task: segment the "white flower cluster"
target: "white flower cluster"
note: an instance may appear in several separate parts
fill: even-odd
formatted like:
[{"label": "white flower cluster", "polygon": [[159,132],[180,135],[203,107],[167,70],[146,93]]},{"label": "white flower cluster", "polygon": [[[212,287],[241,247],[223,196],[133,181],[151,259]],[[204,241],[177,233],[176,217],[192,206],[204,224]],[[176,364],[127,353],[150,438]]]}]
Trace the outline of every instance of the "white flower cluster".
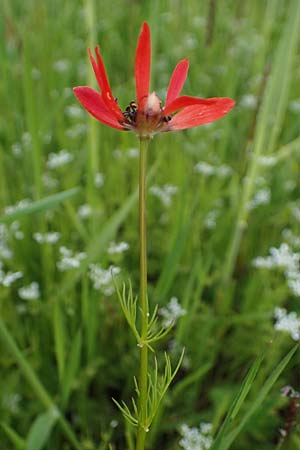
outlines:
[{"label": "white flower cluster", "polygon": [[259,189],[254,195],[254,196],[251,201],[249,201],[248,205],[248,209],[251,210],[257,207],[258,206],[268,204],[270,201],[271,196],[271,192],[270,188],[266,187],[265,188]]},{"label": "white flower cluster", "polygon": [[172,202],[172,198],[178,191],[178,187],[173,185],[167,184],[161,187],[156,185],[153,185],[150,189],[150,193],[155,196],[159,198],[166,207],[170,206]]},{"label": "white flower cluster", "polygon": [[299,222],[300,222],[300,208],[296,206],[292,206],[291,209],[292,214],[295,219]]},{"label": "white flower cluster", "polygon": [[112,255],[116,254],[120,254],[124,252],[129,249],[129,244],[126,242],[123,241],[119,243],[111,242],[109,245],[107,252]]},{"label": "white flower cluster", "polygon": [[53,63],[53,68],[56,72],[61,73],[69,72],[68,71],[70,67],[70,63],[69,60],[65,59],[61,59],[56,61]]},{"label": "white flower cluster", "polygon": [[294,234],[291,229],[286,228],[286,229],[283,230],[281,234],[282,234],[283,238],[294,247],[300,248],[300,236]]},{"label": "white flower cluster", "polygon": [[292,100],[289,104],[288,106],[290,111],[297,114],[300,112],[300,99],[298,98],[299,99]]},{"label": "white flower cluster", "polygon": [[100,172],[97,172],[94,177],[94,184],[96,188],[101,188],[104,184],[104,174]]},{"label": "white flower cluster", "polygon": [[243,108],[252,110],[256,108],[258,100],[258,98],[257,97],[251,94],[246,94],[242,96],[239,102],[239,105]]},{"label": "white flower cluster", "polygon": [[95,264],[91,263],[89,266],[89,271],[88,275],[93,284],[93,288],[96,290],[101,290],[105,295],[109,296],[113,294],[115,290],[113,283],[113,277],[119,274],[121,270],[120,268],[112,265],[106,270],[102,268],[100,264]]},{"label": "white flower cluster", "polygon": [[8,239],[9,235],[7,227],[5,224],[0,224],[0,258],[5,259],[11,259],[12,257],[12,250],[9,248],[7,240],[8,242]]},{"label": "white flower cluster", "polygon": [[6,207],[5,207],[4,211],[6,214],[10,214],[15,212],[16,211],[21,210],[27,207],[32,201],[29,199],[25,198],[20,201],[15,205],[10,205]]},{"label": "white flower cluster", "polygon": [[260,156],[258,162],[259,160],[259,164],[263,167],[272,167],[276,165],[278,161],[278,158],[275,156]]},{"label": "white flower cluster", "polygon": [[270,255],[266,257],[257,257],[252,261],[252,265],[257,268],[261,268],[274,269],[279,268],[283,269],[289,287],[295,296],[300,296],[300,253],[294,253],[290,248],[288,244],[284,243],[278,248],[272,247],[270,250]]},{"label": "white flower cluster", "polygon": [[46,188],[51,189],[55,189],[58,185],[59,184],[58,180],[51,175],[49,173],[45,172],[42,177],[43,179],[43,183]]},{"label": "white flower cluster", "polygon": [[23,273],[20,271],[14,272],[8,271],[10,272],[5,272],[3,269],[3,265],[1,261],[0,262],[0,284],[1,284],[5,287],[9,287],[17,280],[23,277]]},{"label": "white flower cluster", "polygon": [[8,242],[11,237],[13,237],[18,240],[22,240],[24,238],[24,234],[22,230],[20,228],[20,223],[17,221],[13,221],[9,227],[5,224],[0,224],[0,258],[4,260],[8,260],[12,258],[13,254]]},{"label": "white flower cluster", "polygon": [[165,328],[169,327],[173,322],[175,324],[178,319],[186,314],[186,310],[182,308],[177,298],[176,297],[172,297],[166,307],[161,308],[159,309],[159,313],[162,317],[163,319],[162,323]]},{"label": "white flower cluster", "polygon": [[52,170],[65,165],[69,163],[73,160],[73,155],[69,152],[64,149],[56,153],[53,152],[48,155],[47,163],[47,168]]},{"label": "white flower cluster", "polygon": [[59,248],[60,254],[60,259],[57,263],[57,267],[59,271],[65,271],[80,267],[81,261],[86,258],[86,254],[85,252],[73,253],[73,251],[69,249],[64,246],[63,246]]},{"label": "white flower cluster", "polygon": [[84,117],[84,113],[83,109],[76,105],[70,105],[65,108],[65,113],[68,117],[76,119],[77,118],[82,118]]},{"label": "white flower cluster", "polygon": [[92,212],[92,207],[88,204],[84,204],[80,206],[79,207],[77,212],[80,218],[85,219],[91,216]]},{"label": "white flower cluster", "polygon": [[216,222],[219,215],[219,211],[217,210],[212,210],[208,212],[208,213],[205,217],[204,224],[207,229],[214,229],[216,226]]},{"label": "white flower cluster", "polygon": [[75,139],[82,136],[86,133],[87,129],[87,128],[86,124],[80,123],[78,123],[73,126],[68,128],[65,133],[66,136],[71,139]]},{"label": "white flower cluster", "polygon": [[274,326],[275,330],[288,332],[295,341],[298,341],[300,338],[300,317],[297,316],[296,312],[287,313],[286,309],[277,307],[274,311],[275,322]]},{"label": "white flower cluster", "polygon": [[194,171],[201,174],[206,176],[210,176],[215,175],[221,178],[224,178],[228,176],[232,173],[232,168],[227,165],[223,164],[219,166],[214,166],[206,162],[202,161],[197,163],[194,167]]},{"label": "white flower cluster", "polygon": [[32,283],[26,286],[24,286],[19,289],[18,290],[19,297],[24,300],[34,300],[39,298],[40,297],[40,293],[39,284],[36,282],[32,282]]},{"label": "white flower cluster", "polygon": [[61,235],[59,232],[53,232],[43,233],[37,232],[33,234],[34,241],[35,240],[37,243],[42,244],[46,243],[49,244],[54,244],[60,239]]},{"label": "white flower cluster", "polygon": [[185,424],[182,425],[180,431],[182,437],[180,441],[179,440],[179,445],[185,449],[183,450],[207,450],[211,447],[212,443],[212,438],[211,434],[212,430],[212,424],[208,423],[201,423],[199,429],[195,427],[190,428]]},{"label": "white flower cluster", "polygon": [[138,158],[139,154],[139,152],[138,148],[130,148],[127,150],[127,154],[128,158],[133,159]]}]

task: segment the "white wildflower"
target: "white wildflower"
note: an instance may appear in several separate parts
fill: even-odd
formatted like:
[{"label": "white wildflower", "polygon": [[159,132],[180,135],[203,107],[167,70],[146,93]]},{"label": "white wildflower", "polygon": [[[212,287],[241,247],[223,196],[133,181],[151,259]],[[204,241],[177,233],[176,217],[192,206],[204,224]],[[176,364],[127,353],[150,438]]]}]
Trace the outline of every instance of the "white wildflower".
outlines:
[{"label": "white wildflower", "polygon": [[20,230],[20,222],[16,221],[12,222],[12,223],[10,227],[10,230],[15,238],[18,240],[20,240],[24,239],[24,234],[22,230]]},{"label": "white wildflower", "polygon": [[285,229],[282,231],[282,235],[284,239],[288,241],[293,247],[300,247],[300,236],[295,235],[290,229]]},{"label": "white wildflower", "polygon": [[199,428],[199,429],[195,427],[191,428],[184,424],[181,427],[180,431],[182,438],[179,442],[179,445],[185,449],[183,450],[207,450],[211,447],[212,443],[212,438],[211,433],[212,429],[212,425],[208,423],[202,423]]},{"label": "white wildflower", "polygon": [[86,133],[87,129],[87,125],[82,123],[78,123],[73,126],[68,128],[65,132],[65,134],[68,138],[73,139],[75,139],[82,136]]},{"label": "white wildflower", "polygon": [[177,298],[176,297],[172,297],[166,307],[161,308],[159,309],[159,313],[163,318],[163,319],[162,323],[165,328],[167,328],[173,323],[175,324],[178,319],[186,314],[186,310],[182,308]]},{"label": "white wildflower", "polygon": [[5,206],[4,212],[7,214],[11,214],[19,210],[21,210],[29,206],[31,202],[31,200],[26,198],[21,200],[16,204],[14,205],[10,205],[6,207]]},{"label": "white wildflower", "polygon": [[296,253],[292,251],[287,243],[282,243],[279,248],[272,247],[270,250],[270,255],[266,257],[257,257],[252,261],[252,265],[257,268],[261,268],[274,269],[279,268],[284,270],[284,274],[287,281],[288,286],[292,291],[295,296],[300,296],[300,253]]},{"label": "white wildflower", "polygon": [[274,268],[274,265],[272,257],[268,256],[266,257],[262,257],[261,256],[254,258],[252,261],[252,266],[256,268],[263,268],[270,269]]},{"label": "white wildflower", "polygon": [[65,113],[68,117],[73,118],[80,118],[84,117],[84,113],[83,109],[76,105],[70,105],[65,108]]},{"label": "white wildflower", "polygon": [[37,243],[42,244],[46,243],[49,244],[54,244],[60,239],[61,235],[61,233],[57,232],[50,232],[42,234],[43,233],[37,232],[33,234],[34,241],[35,240]]},{"label": "white wildflower", "polygon": [[14,282],[23,277],[23,273],[21,271],[13,272],[10,271],[6,273],[5,272],[3,269],[1,262],[0,265],[0,284],[1,284],[5,287],[10,287]]},{"label": "white wildflower", "polygon": [[40,297],[40,293],[39,284],[36,282],[32,282],[32,283],[26,286],[24,286],[19,289],[18,290],[19,297],[25,300],[34,300],[39,298]]},{"label": "white wildflower", "polygon": [[173,185],[167,184],[161,187],[156,185],[153,185],[150,189],[150,193],[155,196],[159,198],[166,207],[170,206],[172,202],[172,198],[178,191],[178,187]]},{"label": "white wildflower", "polygon": [[240,100],[239,105],[244,108],[252,110],[256,108],[257,104],[257,97],[251,94],[245,94]]},{"label": "white wildflower", "polygon": [[127,154],[128,158],[132,158],[133,159],[138,158],[139,154],[139,150],[136,148],[130,148],[127,150]]},{"label": "white wildflower", "polygon": [[60,59],[60,60],[55,61],[53,65],[53,68],[56,72],[60,73],[64,73],[68,71],[70,67],[70,63],[68,60],[64,59]]},{"label": "white wildflower", "polygon": [[294,190],[297,186],[297,184],[295,180],[286,180],[283,185],[285,191],[290,192]]},{"label": "white wildflower", "polygon": [[270,188],[266,187],[268,188],[263,188],[257,191],[254,196],[252,200],[248,203],[248,209],[253,209],[258,206],[267,204],[270,202],[271,192]]},{"label": "white wildflower", "polygon": [[44,173],[42,177],[43,179],[43,183],[45,187],[49,189],[53,189],[57,187],[59,183],[57,179],[53,177],[48,173],[46,173],[48,172]]},{"label": "white wildflower", "polygon": [[300,317],[294,312],[287,313],[286,309],[277,307],[274,311],[275,322],[274,326],[275,330],[288,332],[295,341],[298,341],[300,338]]},{"label": "white wildflower", "polygon": [[111,419],[110,425],[112,428],[116,428],[119,424],[119,422],[117,420],[113,419],[112,421]]},{"label": "white wildflower", "polygon": [[94,183],[95,187],[100,188],[104,185],[104,174],[99,172],[95,174],[94,179]]},{"label": "white wildflower", "polygon": [[120,268],[115,266],[111,266],[106,270],[101,267],[100,264],[93,264],[93,263],[89,265],[89,271],[88,275],[93,284],[94,290],[102,290],[106,296],[112,295],[114,291],[113,277],[119,274],[121,270]]},{"label": "white wildflower", "polygon": [[64,149],[62,149],[62,150],[56,153],[51,152],[48,156],[47,164],[47,168],[52,170],[53,169],[63,166],[69,163],[73,160],[73,156],[71,153]]},{"label": "white wildflower", "polygon": [[216,226],[216,220],[219,214],[219,211],[215,210],[211,210],[206,216],[204,222],[205,227],[208,229],[214,229]]},{"label": "white wildflower", "polygon": [[26,132],[22,134],[22,142],[24,146],[28,149],[30,148],[32,140],[31,134],[28,132]]},{"label": "white wildflower", "polygon": [[77,212],[80,218],[85,219],[91,216],[92,212],[92,209],[90,205],[88,204],[84,204],[79,207]]},{"label": "white wildflower", "polygon": [[299,222],[300,222],[300,208],[296,206],[292,206],[294,207],[291,207],[291,211],[294,218]]},{"label": "white wildflower", "polygon": [[129,249],[129,244],[126,242],[123,241],[119,243],[112,242],[110,243],[107,252],[110,254],[119,254]]},{"label": "white wildflower", "polygon": [[204,162],[198,162],[194,167],[194,171],[198,173],[200,173],[207,176],[211,176],[211,175],[215,174],[215,167],[208,163]]},{"label": "white wildflower", "polygon": [[289,273],[297,271],[299,267],[300,257],[300,253],[294,253],[286,243],[282,243],[279,248],[272,247],[270,250],[270,253],[275,267],[280,267],[286,269]]},{"label": "white wildflower", "polygon": [[287,281],[289,287],[295,296],[300,296],[300,273],[297,273],[297,277],[295,277],[295,274],[290,273]]},{"label": "white wildflower", "polygon": [[225,164],[223,164],[221,165],[215,169],[216,173],[216,175],[222,178],[226,178],[228,176],[232,174],[232,168],[229,166]]},{"label": "white wildflower", "polygon": [[9,233],[6,225],[0,223],[0,258],[5,260],[10,259],[12,258],[13,254],[12,250],[9,247],[8,243]]},{"label": "white wildflower", "polygon": [[296,99],[292,101],[291,101],[288,106],[289,106],[290,111],[294,113],[297,113],[297,115],[300,111],[300,99]]},{"label": "white wildflower", "polygon": [[259,160],[259,164],[264,167],[271,167],[275,166],[278,161],[278,159],[274,156],[260,156],[258,162]]},{"label": "white wildflower", "polygon": [[59,271],[64,271],[79,268],[82,260],[86,258],[86,254],[85,252],[73,253],[73,251],[63,246],[59,248],[60,254],[60,259],[56,264]]},{"label": "white wildflower", "polygon": [[13,155],[19,158],[21,157],[23,152],[21,144],[18,142],[17,142],[13,144],[12,145],[11,147]]}]

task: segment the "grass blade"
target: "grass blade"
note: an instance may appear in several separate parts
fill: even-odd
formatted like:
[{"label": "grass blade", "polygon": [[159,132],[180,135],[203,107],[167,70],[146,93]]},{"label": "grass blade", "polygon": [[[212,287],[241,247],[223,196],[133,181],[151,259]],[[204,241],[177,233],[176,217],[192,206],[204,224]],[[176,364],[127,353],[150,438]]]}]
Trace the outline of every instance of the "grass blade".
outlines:
[{"label": "grass blade", "polygon": [[227,450],[245,426],[249,420],[256,412],[260,407],[267,396],[272,387],[275,383],[299,347],[297,343],[290,351],[281,361],[274,370],[266,381],[262,388],[256,397],[253,403],[250,407],[247,412],[242,419],[240,423],[225,439],[224,444],[219,449]]},{"label": "grass blade", "polygon": [[13,221],[22,217],[28,215],[35,213],[46,211],[55,207],[59,204],[66,200],[67,200],[76,195],[80,192],[79,186],[74,188],[60,192],[56,194],[48,196],[40,200],[35,201],[31,203],[27,206],[21,209],[16,210],[11,213],[2,215],[0,218],[0,223],[13,222]]},{"label": "grass blade", "polygon": [[263,356],[261,356],[255,360],[242,384],[240,389],[233,401],[225,419],[213,444],[211,450],[223,450],[224,437],[228,431],[229,428],[232,422],[238,413],[242,405],[252,386],[263,359]]}]

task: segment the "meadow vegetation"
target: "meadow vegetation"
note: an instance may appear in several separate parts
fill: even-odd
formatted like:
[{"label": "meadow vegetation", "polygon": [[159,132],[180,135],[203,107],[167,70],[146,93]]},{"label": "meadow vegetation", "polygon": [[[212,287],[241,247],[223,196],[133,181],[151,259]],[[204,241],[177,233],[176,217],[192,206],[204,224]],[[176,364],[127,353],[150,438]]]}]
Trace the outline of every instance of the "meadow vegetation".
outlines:
[{"label": "meadow vegetation", "polygon": [[115,289],[130,279],[135,296],[139,288],[138,187],[138,140],[134,134],[108,128],[89,116],[76,99],[71,88],[80,85],[96,86],[86,49],[100,44],[114,94],[123,110],[134,97],[134,57],[136,42],[143,20],[150,23],[152,35],[152,88],[164,100],[170,75],[177,61],[188,56],[191,66],[183,93],[205,97],[229,97],[236,100],[236,107],[227,116],[211,124],[181,132],[161,134],[150,141],[148,187],[148,293],[152,313],[157,304],[159,320],[163,327],[175,323],[169,334],[155,346],[158,368],[163,370],[166,351],[174,369],[185,347],[183,362],[161,404],[147,436],[147,448],[170,450],[293,450],[300,449],[299,418],[299,353],[297,349],[300,333],[300,188],[299,183],[300,151],[299,117],[300,111],[300,0],[205,0],[115,1],[77,0],[2,0],[0,18],[0,209],[0,448],[10,450],[79,450],[134,449],[135,426],[125,420],[112,398],[130,403],[139,362],[138,348],[122,312]]}]

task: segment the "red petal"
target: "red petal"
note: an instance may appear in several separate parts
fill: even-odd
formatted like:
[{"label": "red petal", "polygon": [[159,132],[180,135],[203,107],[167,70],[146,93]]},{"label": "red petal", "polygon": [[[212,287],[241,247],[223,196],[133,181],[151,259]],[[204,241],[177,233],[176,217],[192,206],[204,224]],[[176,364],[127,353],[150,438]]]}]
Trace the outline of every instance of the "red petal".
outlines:
[{"label": "red petal", "polygon": [[136,91],[137,101],[139,105],[141,99],[149,94],[150,76],[151,45],[150,38],[150,30],[148,24],[144,21],[138,40],[135,59],[135,69]]},{"label": "red petal", "polygon": [[188,106],[174,116],[168,124],[170,131],[186,129],[212,122],[222,117],[228,113],[235,105],[235,101],[228,98],[211,98],[209,99],[203,100],[203,104],[199,105]]},{"label": "red petal", "polygon": [[96,78],[102,93],[102,98],[109,110],[110,109],[117,119],[121,120],[123,119],[123,115],[119,107],[114,99],[110,86],[107,76],[104,64],[101,56],[99,52],[99,47],[95,47],[95,51],[97,58],[97,64],[91,53],[89,49],[89,55],[94,71]]},{"label": "red petal", "polygon": [[189,65],[189,61],[188,59],[184,59],[177,64],[172,74],[167,93],[166,100],[166,106],[167,106],[174,100],[179,96],[185,82],[187,76]]},{"label": "red petal", "polygon": [[215,103],[216,98],[215,100],[214,98],[210,99],[205,99],[197,97],[187,96],[181,96],[172,101],[169,105],[164,108],[163,114],[166,116],[180,109],[188,106],[197,105],[206,105],[211,103]]},{"label": "red petal", "polygon": [[89,87],[81,86],[73,88],[74,93],[80,102],[89,113],[98,120],[105,124],[109,126],[120,130],[124,129],[117,120],[111,111],[107,107],[101,95],[96,91]]}]

